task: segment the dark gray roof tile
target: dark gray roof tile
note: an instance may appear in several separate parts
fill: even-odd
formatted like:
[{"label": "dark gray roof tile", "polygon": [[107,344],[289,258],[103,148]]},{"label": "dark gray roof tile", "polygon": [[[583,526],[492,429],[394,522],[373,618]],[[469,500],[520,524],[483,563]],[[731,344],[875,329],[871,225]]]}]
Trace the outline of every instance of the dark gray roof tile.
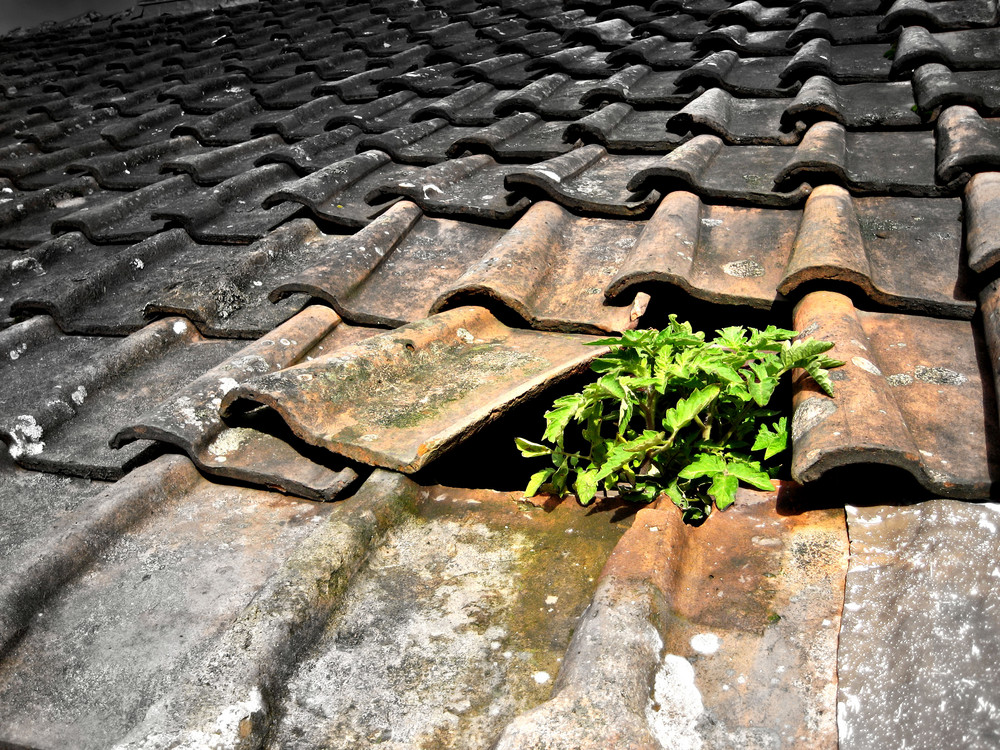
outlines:
[{"label": "dark gray roof tile", "polygon": [[91,175],[101,187],[110,190],[136,190],[164,179],[168,176],[160,170],[170,159],[204,153],[205,149],[193,138],[185,136],[163,140],[123,152],[112,152],[97,156],[76,159],[66,166],[66,171],[70,174],[81,173]]},{"label": "dark gray roof tile", "polygon": [[649,66],[655,70],[684,70],[703,56],[696,51],[690,41],[673,41],[661,36],[651,36],[635,41],[608,54],[607,63],[612,66],[641,64]]},{"label": "dark gray roof tile", "polygon": [[685,75],[685,71],[654,71],[647,65],[635,65],[624,68],[603,81],[596,81],[582,97],[583,105],[593,106],[605,101],[622,101],[640,108],[669,107],[679,107],[691,100],[700,92],[699,84],[684,84],[681,78]]},{"label": "dark gray roof tile", "polygon": [[286,163],[302,175],[309,174],[321,168],[350,157],[357,152],[357,145],[363,134],[358,128],[351,126],[342,126],[335,129],[289,145],[277,145],[255,162],[255,167],[271,163]]},{"label": "dark gray roof tile", "polygon": [[431,118],[441,118],[456,126],[486,126],[494,123],[496,110],[507,99],[516,93],[510,90],[497,89],[488,83],[481,82],[468,85],[456,92],[435,102],[429,102],[412,114],[411,118],[415,121]]},{"label": "dark gray roof tile", "polygon": [[17,353],[16,358],[4,357],[5,377],[34,383],[33,389],[4,392],[0,432],[13,458],[23,467],[52,472],[114,480],[155,456],[159,449],[146,440],[113,451],[107,442],[123,426],[191,380],[240,348],[239,342],[203,339],[190,324],[180,318],[163,319],[124,339],[61,335],[50,318],[40,315],[0,332],[0,350]]},{"label": "dark gray roof tile", "polygon": [[942,2],[938,0],[895,0],[879,23],[879,29],[892,30],[907,26],[921,26],[930,30],[941,31],[996,26],[1000,18],[995,0],[958,0],[958,2]]},{"label": "dark gray roof tile", "polygon": [[165,89],[161,95],[162,99],[178,102],[188,113],[210,115],[247,100],[251,93],[251,82],[241,73],[230,73],[188,84],[182,84]]},{"label": "dark gray roof tile", "polygon": [[115,151],[109,143],[99,140],[47,153],[41,152],[33,143],[25,142],[9,147],[0,149],[0,175],[10,178],[15,185],[23,189],[30,190],[53,186],[67,179],[67,168],[77,160],[103,156]]},{"label": "dark gray roof tile", "polygon": [[[166,220],[185,229],[189,235],[199,242],[229,244],[245,244],[261,238],[292,215],[297,206],[264,201],[295,178],[294,170],[284,164],[270,164],[246,171],[215,186],[188,191],[177,200],[162,204],[152,212],[153,219]],[[186,176],[171,179],[188,180]]]},{"label": "dark gray roof tile", "polygon": [[187,173],[197,184],[207,186],[214,185],[244,173],[256,166],[260,166],[262,157],[288,146],[278,135],[272,134],[229,146],[206,149],[191,150],[187,153],[180,153],[161,160],[161,168],[164,172]]},{"label": "dark gray roof tile", "polygon": [[996,52],[1000,43],[1000,29],[996,28],[951,31],[933,34],[921,26],[908,26],[901,31],[898,38],[896,52],[892,62],[892,75],[897,78],[905,78],[918,67],[930,63],[941,63],[953,71],[980,70],[996,70],[1000,65],[1000,53]]},{"label": "dark gray roof tile", "polygon": [[614,102],[568,125],[565,131],[567,140],[581,139],[584,143],[596,143],[602,145],[611,153],[635,153],[642,152],[665,153],[686,139],[686,129],[679,135],[675,132],[668,132],[665,126],[671,113],[657,110],[649,111],[637,110],[622,102]]},{"label": "dark gray roof tile", "polygon": [[940,182],[949,182],[960,179],[964,181],[972,174],[985,171],[995,171],[1000,169],[1000,119],[981,117],[973,108],[965,106],[952,106],[945,109],[938,118],[935,126],[937,149],[937,175]]},{"label": "dark gray roof tile", "polygon": [[390,197],[406,197],[418,204],[425,211],[452,217],[468,217],[498,221],[508,220],[520,215],[529,204],[529,200],[505,185],[505,178],[521,168],[514,165],[498,164],[491,156],[474,154],[376,181],[366,200],[373,201]]},{"label": "dark gray roof tile", "polygon": [[576,119],[592,111],[592,106],[586,106],[581,102],[602,82],[598,79],[576,80],[565,73],[557,72],[543,76],[515,92],[504,92],[504,98],[495,105],[494,114],[501,115],[522,111],[534,112],[547,118]]},{"label": "dark gray roof tile", "polygon": [[98,205],[107,200],[107,195],[91,177],[75,177],[48,188],[12,194],[0,193],[0,247],[27,248],[53,238],[52,223],[59,218],[74,213],[81,207],[89,205]]},{"label": "dark gray roof tile", "polygon": [[976,108],[983,116],[993,116],[1000,115],[1000,93],[995,84],[995,71],[973,71],[953,72],[944,65],[937,63],[928,63],[916,68],[912,76],[912,86],[917,105],[922,113],[930,113],[940,108],[951,105],[965,105]]}]

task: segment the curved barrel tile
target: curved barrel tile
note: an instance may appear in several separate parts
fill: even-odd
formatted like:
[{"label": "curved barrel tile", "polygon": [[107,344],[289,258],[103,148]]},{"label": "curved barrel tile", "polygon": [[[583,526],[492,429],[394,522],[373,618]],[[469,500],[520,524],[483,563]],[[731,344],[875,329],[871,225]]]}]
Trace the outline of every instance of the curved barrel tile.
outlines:
[{"label": "curved barrel tile", "polygon": [[795,378],[792,476],[803,482],[815,481],[834,468],[863,464],[878,464],[903,468],[934,493],[955,498],[989,498],[997,468],[997,411],[992,385],[981,369],[984,345],[969,322],[859,311],[841,294],[814,291],[797,305],[793,326],[812,338],[836,342],[831,354],[847,363],[833,372],[835,398],[829,398],[802,372]]},{"label": "curved barrel tile", "polygon": [[741,491],[734,506],[697,529],[684,526],[675,507],[641,509],[604,567],[592,602],[580,620],[549,701],[515,719],[500,737],[497,750],[525,750],[543,745],[580,748],[749,747],[774,743],[832,749],[837,747],[837,648],[849,544],[842,510],[805,510],[795,506],[793,485],[771,494]]},{"label": "curved barrel tile", "polygon": [[992,171],[1000,168],[1000,120],[986,120],[973,108],[965,106],[950,106],[941,113],[936,123],[937,149],[937,176],[941,182],[966,181],[969,175],[983,171]]},{"label": "curved barrel tile", "polygon": [[499,323],[484,308],[464,307],[445,312],[278,372],[249,379],[223,396],[222,414],[234,413],[241,400],[264,404],[278,412],[296,434],[309,443],[362,462],[411,474],[500,414],[555,381],[586,368],[604,349],[585,345],[593,338],[577,335],[514,330]]}]

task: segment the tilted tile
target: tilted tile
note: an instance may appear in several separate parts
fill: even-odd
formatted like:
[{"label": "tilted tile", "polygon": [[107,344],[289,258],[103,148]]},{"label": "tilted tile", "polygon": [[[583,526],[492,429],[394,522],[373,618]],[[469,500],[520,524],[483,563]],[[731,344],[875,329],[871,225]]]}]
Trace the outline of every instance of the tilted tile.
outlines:
[{"label": "tilted tile", "polygon": [[583,105],[582,101],[600,81],[593,80],[576,80],[564,73],[551,73],[514,92],[508,92],[502,101],[497,103],[494,111],[498,115],[527,111],[536,113],[546,118],[576,119],[592,111],[593,107]]},{"label": "tilted tile", "polygon": [[792,40],[793,30],[757,30],[751,31],[741,25],[730,25],[712,29],[703,33],[693,40],[692,45],[695,50],[703,55],[724,50],[733,50],[743,57],[772,56],[787,56],[793,49],[806,40],[802,40],[797,43]]},{"label": "tilted tile", "polygon": [[586,143],[596,143],[604,146],[609,152],[628,153],[644,152],[665,153],[686,139],[687,129],[680,134],[667,131],[665,125],[671,113],[657,110],[650,111],[636,110],[624,102],[615,102],[603,107],[595,112],[569,124],[565,130],[566,138],[572,141],[579,139]]},{"label": "tilted tile", "polygon": [[299,179],[286,181],[279,189],[272,192],[266,197],[265,205],[290,206],[304,205],[317,218],[343,226],[358,227],[366,225],[380,210],[367,203],[365,199],[386,182],[397,179],[408,180],[420,170],[416,167],[394,164],[388,155],[380,151],[366,151],[322,167]]},{"label": "tilted tile", "polygon": [[41,150],[47,152],[70,148],[100,139],[100,131],[112,122],[119,120],[119,115],[113,108],[105,107],[80,114],[52,123],[34,127],[28,130],[19,131],[15,134],[23,141],[36,144]]},{"label": "tilted tile", "polygon": [[[17,580],[5,580],[2,595],[5,614],[25,612],[20,639],[7,632],[3,643],[10,658],[0,673],[0,700],[5,718],[0,738],[37,746],[74,746],[88,750],[115,745],[163,697],[190,678],[194,669],[207,669],[206,649],[216,658],[227,651],[226,635],[242,643],[241,651],[256,646],[264,630],[271,649],[252,648],[258,670],[298,651],[290,632],[300,638],[310,631],[311,617],[332,604],[369,547],[364,538],[377,539],[398,512],[387,503],[352,505],[357,521],[353,528],[333,505],[288,498],[276,493],[209,482],[184,457],[168,456],[108,489],[58,527],[19,567]],[[228,668],[247,667],[247,659],[221,658]],[[47,597],[32,596],[26,583],[47,587]],[[247,620],[257,622],[256,637],[248,639]],[[239,686],[249,690],[249,676]]]},{"label": "tilted tile", "polygon": [[580,28],[584,28],[594,23],[598,19],[593,15],[582,9],[563,10],[551,16],[534,19],[526,23],[525,29],[546,29],[561,33],[565,33]]},{"label": "tilted tile", "polygon": [[380,134],[362,136],[357,142],[357,152],[376,150],[387,153],[394,162],[407,164],[426,165],[435,164],[446,160],[454,144],[464,136],[477,129],[452,126],[444,119],[434,118],[405,125]]},{"label": "tilted tile", "polygon": [[831,18],[821,11],[814,11],[805,16],[789,35],[788,44],[792,48],[814,39],[825,39],[838,46],[844,46],[879,43],[888,45],[895,41],[896,32],[883,29],[879,26],[880,16],[871,15]]},{"label": "tilted tile", "polygon": [[940,182],[964,181],[977,172],[992,171],[1000,168],[1000,119],[985,119],[973,108],[959,105],[946,108],[939,116],[935,126],[937,151],[936,173]]},{"label": "tilted tile", "polygon": [[184,112],[179,105],[174,104],[160,107],[133,118],[123,118],[103,127],[99,135],[118,150],[126,150],[159,142],[169,137],[173,128],[186,123],[193,118]]},{"label": "tilted tile", "polygon": [[328,95],[314,98],[309,102],[289,111],[277,111],[259,119],[252,127],[253,133],[278,133],[285,141],[292,142],[322,134],[325,130],[326,123],[346,105],[335,95]]},{"label": "tilted tile", "polygon": [[589,750],[610,747],[751,747],[766,743],[827,749],[837,747],[837,648],[848,556],[848,539],[842,509],[810,510],[796,503],[793,486],[772,493],[740,492],[734,506],[695,529],[683,524],[675,507],[641,509],[603,568],[593,600],[578,623],[550,699],[509,724],[494,747],[502,750],[562,745]]},{"label": "tilted tile", "polygon": [[989,374],[983,372],[985,343],[970,322],[914,316],[857,311],[847,297],[827,291],[808,294],[795,309],[793,327],[814,338],[836,342],[831,354],[847,363],[833,372],[835,398],[826,397],[804,372],[795,376],[792,476],[805,483],[817,480],[834,468],[871,464],[900,467],[937,495],[960,498],[989,498],[998,461],[994,453],[1000,439],[997,428],[997,407]]},{"label": "tilted tile", "polygon": [[833,182],[845,185],[855,195],[873,194],[933,197],[955,195],[958,184],[937,184],[930,155],[934,147],[933,135],[917,132],[847,132],[837,122],[817,122],[807,131],[798,146],[726,146],[719,138],[709,135],[696,136],[632,177],[628,184],[631,189],[652,188],[663,190],[679,185],[703,196],[749,201],[759,205],[794,205],[808,194],[811,185]]},{"label": "tilted tile", "polygon": [[382,133],[409,123],[413,114],[427,105],[428,101],[409,91],[399,91],[365,104],[341,107],[337,108],[335,115],[326,120],[325,126],[327,130],[346,125],[352,125],[367,133]]},{"label": "tilted tile", "polygon": [[[361,74],[366,70],[368,59],[361,50],[353,50],[346,52],[332,52],[328,49],[326,55],[320,58],[298,63],[295,69],[297,73],[315,73],[322,80],[328,82],[334,82],[353,75]],[[274,75],[270,82],[275,82],[285,79],[285,75]],[[270,60],[270,56],[266,55],[261,58],[262,62]]]},{"label": "tilted tile", "polygon": [[0,247],[27,248],[53,238],[52,223],[62,217],[73,213],[87,205],[98,205],[107,200],[107,195],[91,177],[76,177],[49,188],[9,195],[0,192]]},{"label": "tilted tile", "polygon": [[942,2],[938,0],[895,0],[879,23],[880,29],[894,30],[900,27],[919,26],[934,31],[943,31],[996,26],[1000,18],[997,11],[997,4],[991,0],[959,0],[955,2]]},{"label": "tilted tile", "polygon": [[962,267],[962,231],[958,199],[853,198],[841,187],[826,184],[812,191],[802,211],[776,210],[707,205],[689,192],[668,193],[623,260],[605,290],[610,299],[644,288],[656,297],[656,284],[671,284],[699,298],[715,302],[771,309],[782,295],[791,295],[823,283],[849,284],[875,303],[903,310],[970,319],[976,308],[968,278]]},{"label": "tilted tile", "polygon": [[993,172],[982,172],[972,176],[965,189],[964,197],[966,238],[969,265],[974,271],[981,273],[993,268],[1000,260],[1000,174]]},{"label": "tilted tile", "polygon": [[291,216],[298,208],[293,204],[271,203],[266,200],[296,178],[294,171],[285,164],[272,164],[252,169],[211,187],[190,191],[179,199],[161,206],[152,213],[153,219],[166,220],[172,225],[180,225],[193,238],[200,242],[245,244],[259,239]]},{"label": "tilted tile", "polygon": [[115,152],[103,155],[77,159],[67,165],[66,171],[70,174],[86,174],[92,176],[102,188],[109,190],[139,190],[169,177],[160,169],[174,158],[183,158],[205,153],[206,149],[191,137],[181,136],[163,140],[123,152]]},{"label": "tilted tile", "polygon": [[546,31],[537,31],[524,34],[513,35],[503,41],[498,50],[502,53],[523,53],[535,58],[539,58],[563,48],[564,44],[560,34]]},{"label": "tilted tile", "polygon": [[78,233],[70,233],[36,247],[0,266],[0,310],[10,306],[18,314],[42,311],[53,316],[62,330],[75,333],[121,336],[141,328],[153,317],[169,314],[187,316],[204,334],[229,338],[254,338],[262,335],[301,309],[306,299],[300,295],[274,306],[267,300],[267,292],[290,275],[314,262],[317,251],[315,236],[323,237],[308,220],[291,221],[250,246],[197,244],[182,230],[168,230],[127,248],[94,247]]},{"label": "tilted tile", "polygon": [[985,116],[1000,116],[1000,92],[995,85],[996,73],[992,70],[954,72],[941,63],[927,63],[916,68],[912,75],[912,86],[916,102],[921,112],[930,113],[940,108],[953,105],[964,105],[972,107]]},{"label": "tilted tile", "polygon": [[227,391],[252,377],[284,369],[324,352],[330,352],[375,334],[376,330],[345,326],[330,308],[311,306],[191,382],[117,433],[111,442],[116,448],[137,440],[159,441],[180,447],[203,472],[316,500],[329,501],[337,498],[341,491],[357,479],[357,473],[343,461],[331,460],[273,430],[266,422],[251,417],[238,423],[227,424],[219,417],[218,406]]},{"label": "tilted tile", "polygon": [[730,3],[725,0],[657,0],[649,7],[654,11],[671,14],[676,13],[689,14],[701,18],[708,18],[725,7],[729,7]]},{"label": "tilted tile", "polygon": [[293,431],[305,441],[362,462],[409,472],[416,471],[507,409],[556,380],[583,369],[602,349],[585,344],[593,338],[577,335],[514,330],[502,325],[483,308],[459,307],[273,374],[255,377],[225,394],[221,413],[232,414],[247,403],[263,403],[277,411]]},{"label": "tilted tile", "polygon": [[260,120],[270,117],[270,113],[266,112],[260,103],[250,97],[212,114],[192,119],[175,127],[170,134],[175,136],[191,135],[204,145],[211,146],[224,146],[242,143],[254,137],[254,127]]},{"label": "tilted tile", "polygon": [[806,133],[787,163],[774,178],[776,186],[790,186],[799,180],[832,179],[843,184],[856,194],[880,194],[925,196],[954,195],[959,186],[952,181],[938,182],[931,166],[934,162],[931,154],[935,145],[933,136],[924,132],[849,132],[839,123],[821,122],[813,125]]},{"label": "tilted tile", "polygon": [[601,78],[606,78],[611,76],[618,66],[610,61],[611,53],[589,46],[571,47],[557,51],[538,59],[527,67],[531,70],[557,71],[565,73],[576,79]]},{"label": "tilted tile", "polygon": [[510,189],[523,191],[525,186],[530,186],[543,192],[557,202],[572,208],[594,211],[607,215],[630,216],[647,213],[659,201],[660,193],[645,187],[634,190],[626,184],[630,176],[641,172],[657,162],[654,156],[608,154],[603,147],[593,144],[578,148],[564,155],[530,166],[518,166],[509,173],[506,183]]},{"label": "tilted tile", "polygon": [[315,71],[305,70],[288,77],[284,77],[270,84],[253,87],[252,92],[257,101],[268,110],[290,110],[309,103],[317,96],[320,87],[326,85],[324,81]]},{"label": "tilted tile", "polygon": [[333,130],[288,145],[284,144],[272,148],[255,162],[256,167],[271,163],[284,163],[290,165],[298,174],[309,174],[321,168],[350,157],[357,152],[357,145],[362,135],[361,131],[353,126],[342,126]]},{"label": "tilted tile", "polygon": [[0,350],[18,355],[4,358],[5,378],[33,382],[31,391],[7,390],[0,404],[0,433],[12,457],[25,468],[114,480],[157,454],[156,446],[144,440],[115,451],[107,446],[114,433],[186,383],[238,350],[241,342],[203,339],[183,318],[168,318],[154,323],[124,339],[62,335],[48,316],[37,316],[0,332]]},{"label": "tilted tile", "polygon": [[508,220],[520,215],[531,202],[515,188],[508,187],[505,181],[508,176],[516,173],[521,167],[514,165],[498,164],[491,156],[479,154],[454,159],[435,165],[379,180],[366,198],[370,203],[390,197],[406,197],[428,212],[457,217],[467,216],[493,220]]},{"label": "tilted tile", "polygon": [[719,88],[711,88],[699,95],[675,113],[666,113],[666,129],[675,134],[713,134],[723,139],[726,143],[741,145],[788,145],[797,143],[805,129],[805,124],[785,116],[790,100],[766,98],[738,98]]},{"label": "tilted tile", "polygon": [[982,656],[998,649],[996,612],[998,603],[997,506],[993,503],[976,504],[947,500],[932,500],[910,505],[846,508],[852,548],[838,658],[840,747],[846,750],[903,744],[915,746],[928,742],[988,749],[995,741],[993,686],[997,684],[996,662]]},{"label": "tilted tile", "polygon": [[808,12],[821,12],[831,18],[845,18],[859,16],[872,16],[881,12],[885,0],[800,0],[792,5],[793,12],[803,11]]},{"label": "tilted tile", "polygon": [[930,63],[941,63],[953,71],[982,70],[994,70],[1000,67],[1000,53],[996,52],[1000,43],[1000,29],[996,28],[955,31],[932,33],[920,26],[908,26],[900,32],[892,65],[892,77],[905,78],[918,67]]},{"label": "tilted tile", "polygon": [[423,97],[444,97],[459,91],[466,83],[468,77],[458,72],[462,67],[458,62],[450,61],[433,65],[421,66],[415,70],[388,77],[378,84],[377,89],[381,95],[403,90],[412,91]]}]

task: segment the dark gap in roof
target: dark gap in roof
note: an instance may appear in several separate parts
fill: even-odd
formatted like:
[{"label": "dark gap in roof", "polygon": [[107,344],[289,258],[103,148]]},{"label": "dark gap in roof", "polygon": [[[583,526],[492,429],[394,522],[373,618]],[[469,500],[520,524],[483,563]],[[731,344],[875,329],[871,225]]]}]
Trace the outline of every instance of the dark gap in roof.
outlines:
[{"label": "dark gap in roof", "polygon": [[847,504],[855,506],[901,505],[915,504],[934,498],[933,493],[921,486],[914,476],[904,469],[883,464],[860,464],[831,468],[820,479],[804,488],[815,507],[838,507]]},{"label": "dark gap in roof", "polygon": [[677,314],[678,320],[690,322],[696,331],[703,331],[710,336],[717,330],[729,326],[741,326],[761,328],[771,325],[786,328],[791,327],[792,305],[777,300],[769,311],[742,305],[729,305],[697,299],[676,288],[665,289],[664,285],[657,285],[645,290],[650,294],[650,301],[645,312],[638,322],[637,328],[661,328],[666,327],[670,314]]},{"label": "dark gap in roof", "polygon": [[514,407],[414,475],[413,479],[423,485],[439,484],[452,487],[509,491],[523,491],[532,474],[549,465],[547,458],[524,459],[513,443],[517,436],[539,442],[545,427],[544,414],[558,397],[580,391],[592,378],[592,374],[588,371],[571,377],[544,390],[538,395]]}]

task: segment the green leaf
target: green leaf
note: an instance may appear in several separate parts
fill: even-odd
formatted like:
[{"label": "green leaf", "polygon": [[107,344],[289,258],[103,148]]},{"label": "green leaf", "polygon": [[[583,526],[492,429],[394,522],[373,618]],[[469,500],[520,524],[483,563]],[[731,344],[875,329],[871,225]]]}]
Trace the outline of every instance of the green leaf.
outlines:
[{"label": "green leaf", "polygon": [[596,495],[598,484],[598,472],[596,468],[592,468],[578,473],[574,484],[577,497],[582,505],[587,505],[593,500]]},{"label": "green leaf", "polygon": [[516,446],[524,457],[529,458],[550,455],[553,449],[544,445],[527,440],[523,438],[517,437],[515,441]]},{"label": "green leaf", "polygon": [[686,426],[719,395],[721,389],[713,384],[695,391],[687,398],[678,400],[676,406],[665,411],[663,418],[663,423],[666,428],[675,432]]},{"label": "green leaf", "polygon": [[738,480],[736,476],[724,474],[717,474],[714,479],[708,493],[715,501],[715,503],[719,510],[724,510],[728,507],[735,501],[736,493],[738,486]]},{"label": "green leaf", "polygon": [[778,384],[778,379],[771,377],[766,377],[760,381],[751,381],[746,385],[750,395],[757,404],[762,407],[767,405],[771,398]]},{"label": "green leaf", "polygon": [[728,463],[727,471],[732,476],[758,489],[765,491],[773,491],[774,487],[770,477],[757,466],[745,461],[739,460],[733,460]]},{"label": "green leaf", "polygon": [[535,473],[530,477],[529,482],[524,492],[524,497],[531,497],[535,496],[540,488],[545,482],[554,472],[555,468],[546,468]]},{"label": "green leaf", "polygon": [[584,404],[586,400],[583,394],[571,394],[555,400],[552,407],[545,415],[547,426],[542,438],[552,442],[557,442],[562,436],[568,424]]},{"label": "green leaf", "polygon": [[765,450],[764,460],[768,460],[786,450],[788,446],[787,418],[783,417],[774,424],[774,432],[765,423],[760,426],[751,450]]},{"label": "green leaf", "polygon": [[701,453],[690,463],[678,472],[678,477],[685,479],[691,479],[699,477],[712,477],[726,472],[726,462],[722,457],[716,454]]}]

